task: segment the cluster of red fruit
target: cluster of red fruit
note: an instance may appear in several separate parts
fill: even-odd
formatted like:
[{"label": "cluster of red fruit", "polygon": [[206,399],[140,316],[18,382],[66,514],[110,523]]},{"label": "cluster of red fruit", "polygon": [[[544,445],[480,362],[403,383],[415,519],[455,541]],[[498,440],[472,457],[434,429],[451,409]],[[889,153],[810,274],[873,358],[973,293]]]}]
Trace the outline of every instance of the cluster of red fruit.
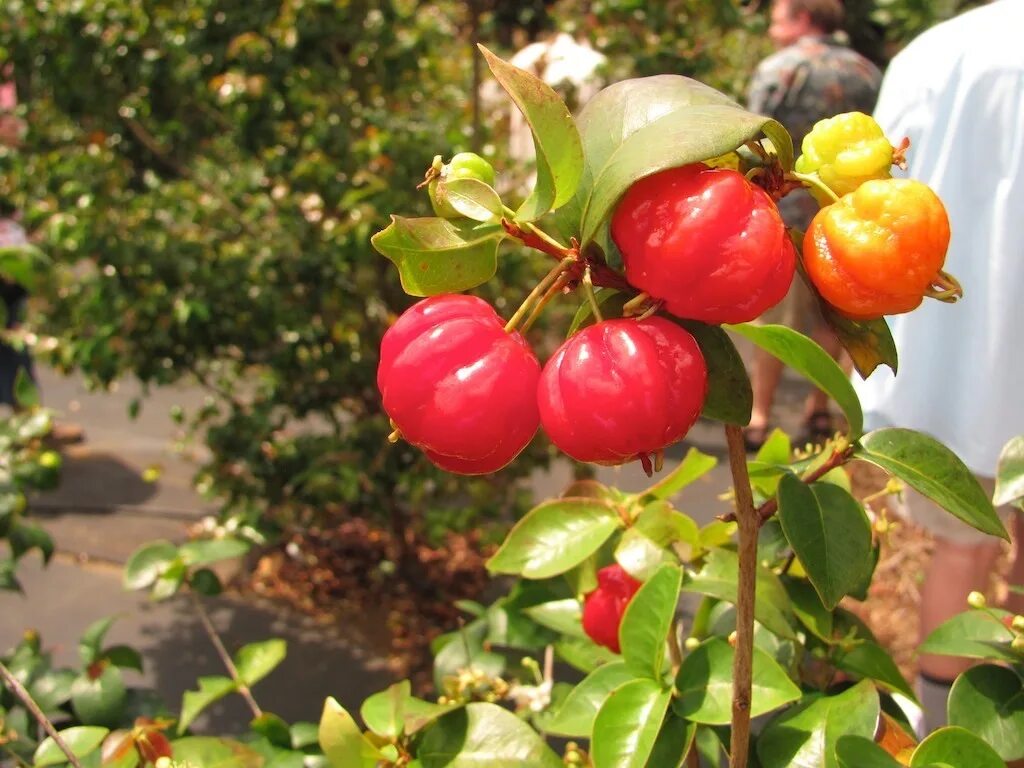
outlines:
[{"label": "cluster of red fruit", "polygon": [[[540,425],[559,449],[579,461],[616,464],[635,459],[643,461],[684,437],[700,415],[707,389],[707,368],[693,335],[671,320],[659,316],[613,319],[592,324],[567,339],[542,369],[522,334],[506,328],[492,307],[480,299],[464,295],[440,295],[419,302],[402,315],[383,337],[378,377],[384,408],[401,437],[422,449],[437,467],[460,474],[487,474],[507,465],[530,441]],[[676,317],[715,324],[750,321],[781,300],[788,290],[795,271],[795,250],[770,195],[734,170],[709,168],[698,163],[663,171],[634,183],[616,209],[611,224],[611,235],[622,254],[626,280]]]}]

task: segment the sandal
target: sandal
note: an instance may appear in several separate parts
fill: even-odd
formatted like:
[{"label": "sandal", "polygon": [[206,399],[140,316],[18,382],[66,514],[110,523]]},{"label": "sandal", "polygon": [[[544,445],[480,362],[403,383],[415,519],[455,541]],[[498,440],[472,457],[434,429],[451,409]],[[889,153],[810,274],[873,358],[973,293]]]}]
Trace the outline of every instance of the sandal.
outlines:
[{"label": "sandal", "polygon": [[817,445],[823,443],[832,437],[836,430],[831,413],[827,410],[816,410],[807,417],[803,424],[803,429],[799,436],[798,442],[802,445],[807,444]]},{"label": "sandal", "polygon": [[742,432],[745,449],[747,453],[756,453],[763,446],[772,430],[766,425],[763,426],[750,426],[743,428]]}]

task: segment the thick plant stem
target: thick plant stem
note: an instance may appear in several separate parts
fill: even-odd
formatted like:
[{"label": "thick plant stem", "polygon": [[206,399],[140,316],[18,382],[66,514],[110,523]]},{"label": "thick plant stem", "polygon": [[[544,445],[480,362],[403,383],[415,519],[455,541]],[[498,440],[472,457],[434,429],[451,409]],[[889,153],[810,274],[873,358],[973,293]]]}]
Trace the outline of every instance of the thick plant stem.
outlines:
[{"label": "thick plant stem", "polygon": [[757,541],[760,520],[754,507],[746,463],[746,453],[741,429],[733,425],[725,425],[730,465],[735,493],[739,540],[739,570],[736,607],[736,641],[733,674],[732,728],[730,754],[730,768],[746,768],[749,743],[755,595],[756,587]]},{"label": "thick plant stem", "polygon": [[194,592],[190,593],[201,622],[218,655],[228,672],[230,677],[237,685],[238,692],[246,702],[255,719],[262,716],[263,712],[255,700],[249,688],[241,678],[231,657],[220,638],[200,597]]},{"label": "thick plant stem", "polygon": [[28,692],[6,666],[0,661],[0,676],[4,683],[29,711],[67,758],[69,763],[75,768],[82,768],[80,761],[62,738],[54,726],[41,710]]}]

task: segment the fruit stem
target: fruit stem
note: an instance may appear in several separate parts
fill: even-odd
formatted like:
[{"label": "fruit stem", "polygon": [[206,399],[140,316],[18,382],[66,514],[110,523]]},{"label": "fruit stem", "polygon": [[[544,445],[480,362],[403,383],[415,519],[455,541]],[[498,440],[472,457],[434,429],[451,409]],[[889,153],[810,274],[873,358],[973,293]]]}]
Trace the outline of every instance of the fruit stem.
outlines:
[{"label": "fruit stem", "polygon": [[568,272],[563,272],[544,294],[536,304],[519,330],[524,334],[530,329],[548,303],[567,285],[570,280],[570,276]]},{"label": "fruit stem", "polygon": [[387,441],[393,444],[398,442],[402,437],[401,433],[399,429],[394,429],[387,437]]},{"label": "fruit stem", "polygon": [[623,306],[623,316],[630,316],[634,314],[640,314],[641,308],[649,298],[649,294],[646,292],[641,292],[628,301]]},{"label": "fruit stem", "polygon": [[578,249],[565,247],[545,232],[529,222],[518,223],[514,220],[515,212],[506,206],[503,206],[502,226],[509,235],[521,241],[528,246],[559,259],[571,257],[575,260],[578,256]]},{"label": "fruit stem", "polygon": [[746,768],[748,756],[750,730],[754,616],[756,586],[757,542],[760,522],[754,506],[746,462],[746,454],[741,427],[727,424],[725,428],[731,472],[736,500],[736,515],[739,526],[739,544],[738,548],[739,568],[736,608],[736,641],[733,674],[732,728],[730,750],[730,768]]},{"label": "fruit stem", "polygon": [[545,294],[548,290],[566,271],[570,266],[576,262],[576,256],[572,255],[564,258],[541,279],[503,328],[508,333],[513,332],[526,316],[533,304]]},{"label": "fruit stem", "polygon": [[963,290],[961,285],[957,279],[947,272],[940,270],[937,277],[934,279],[929,287],[924,293],[925,296],[947,303],[954,303],[963,296]]},{"label": "fruit stem", "polygon": [[597,322],[603,322],[603,318],[594,291],[592,276],[589,264],[584,271],[583,280],[583,289],[591,308],[591,310]]},{"label": "fruit stem", "polygon": [[834,191],[818,178],[817,174],[804,174],[793,171],[788,175],[799,181],[806,186],[812,187],[824,193],[833,202],[837,202],[839,198]]}]

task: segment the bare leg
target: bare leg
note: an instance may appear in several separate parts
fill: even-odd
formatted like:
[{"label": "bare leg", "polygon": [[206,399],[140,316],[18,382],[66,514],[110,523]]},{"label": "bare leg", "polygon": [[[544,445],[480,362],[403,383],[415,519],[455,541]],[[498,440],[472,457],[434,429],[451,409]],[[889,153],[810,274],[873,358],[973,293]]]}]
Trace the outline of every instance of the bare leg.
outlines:
[{"label": "bare leg", "polygon": [[768,425],[776,391],[783,368],[782,362],[768,353],[759,348],[755,350],[751,378],[753,394],[753,402],[751,418],[749,426],[755,428],[763,428]]},{"label": "bare leg", "polygon": [[[1016,513],[1013,533],[1015,544],[1014,559],[1007,577],[1008,584],[1015,587],[1024,588],[1024,513]],[[1016,614],[1024,614],[1024,595],[1010,591],[1005,607],[1008,610]]]},{"label": "bare leg", "polygon": [[[820,345],[833,359],[839,361],[842,349],[839,339],[827,325],[819,324],[811,334],[812,339]],[[805,420],[810,418],[815,412],[827,412],[829,407],[829,397],[820,389],[812,388],[805,402],[804,414]]]}]

